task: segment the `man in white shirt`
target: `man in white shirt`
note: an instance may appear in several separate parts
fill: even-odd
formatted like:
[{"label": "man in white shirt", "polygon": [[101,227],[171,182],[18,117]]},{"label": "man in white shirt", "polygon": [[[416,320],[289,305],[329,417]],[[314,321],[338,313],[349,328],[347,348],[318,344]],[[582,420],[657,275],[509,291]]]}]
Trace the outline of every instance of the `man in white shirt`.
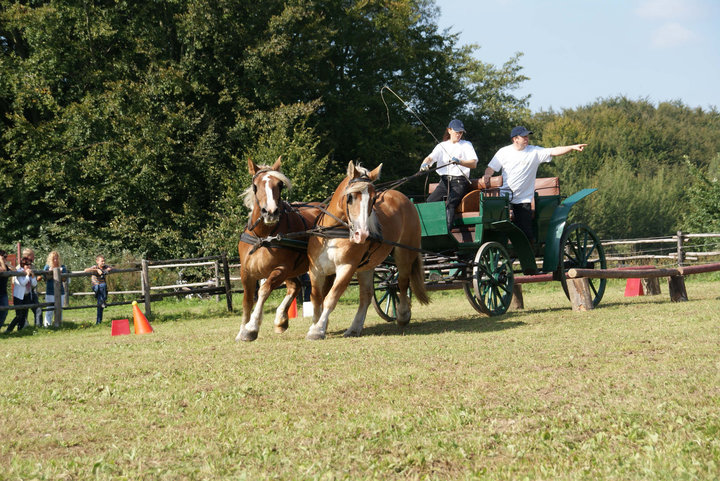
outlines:
[{"label": "man in white shirt", "polygon": [[438,166],[437,173],[441,176],[441,181],[427,199],[428,202],[439,201],[446,197],[446,216],[448,232],[451,230],[456,208],[465,194],[469,191],[470,183],[469,178],[471,169],[477,166],[477,156],[471,143],[461,139],[465,131],[462,121],[453,118],[449,124],[443,137],[443,141],[436,146],[429,156],[424,159],[420,167],[420,171],[426,171],[434,163]]},{"label": "man in white shirt", "polygon": [[514,222],[526,235],[531,242],[535,241],[532,226],[532,218],[531,203],[534,197],[536,174],[540,164],[550,162],[553,157],[560,156],[572,151],[582,152],[587,144],[581,144],[544,148],[529,144],[529,135],[534,133],[522,126],[513,127],[510,136],[513,143],[500,149],[491,160],[486,169],[483,177],[485,184],[489,185],[491,175],[495,172],[502,170],[503,182],[501,189],[501,195],[509,195],[514,217]]}]

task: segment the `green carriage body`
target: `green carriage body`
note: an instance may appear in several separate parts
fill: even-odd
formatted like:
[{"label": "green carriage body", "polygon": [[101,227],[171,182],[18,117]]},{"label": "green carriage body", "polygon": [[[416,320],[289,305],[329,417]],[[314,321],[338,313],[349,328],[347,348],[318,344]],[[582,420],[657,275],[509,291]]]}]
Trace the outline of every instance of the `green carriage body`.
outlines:
[{"label": "green carriage body", "polygon": [[524,272],[532,272],[536,270],[536,256],[541,256],[543,260],[542,272],[555,272],[559,263],[559,245],[571,209],[577,202],[594,192],[597,189],[584,189],[566,198],[560,195],[549,195],[543,196],[536,193],[533,226],[537,241],[534,247],[524,234],[510,219],[510,204],[507,197],[487,196],[481,193],[478,197],[477,210],[471,210],[456,216],[453,233],[447,231],[446,213],[444,202],[433,202],[416,204],[422,228],[422,248],[427,251],[438,252],[454,252],[461,256],[474,254],[480,245],[486,242],[497,242],[505,246],[512,255],[517,258]]},{"label": "green carriage body", "polygon": [[[503,314],[509,308],[514,290],[515,277],[513,265],[517,260],[524,275],[553,273],[553,278],[560,281],[565,292],[569,296],[565,272],[572,267],[595,268],[605,269],[606,265],[601,243],[593,231],[583,224],[566,225],[572,206],[597,189],[584,189],[566,197],[560,195],[558,178],[546,178],[536,180],[536,190],[533,206],[533,228],[536,241],[533,245],[526,236],[511,220],[509,198],[497,195],[498,189],[484,190],[477,179],[470,180],[474,188],[462,200],[454,219],[452,231],[448,233],[445,202],[415,203],[421,226],[421,239],[426,275],[426,286],[431,290],[462,288],[471,304],[477,311],[490,315]],[[378,314],[386,320],[392,321],[397,297],[397,271],[390,256],[385,264],[375,269],[376,285],[373,303]],[[590,280],[590,289],[594,295],[593,304],[597,305],[603,296],[606,279]],[[546,190],[550,188],[550,195],[539,195]],[[538,258],[542,258],[542,265],[538,267]]]}]

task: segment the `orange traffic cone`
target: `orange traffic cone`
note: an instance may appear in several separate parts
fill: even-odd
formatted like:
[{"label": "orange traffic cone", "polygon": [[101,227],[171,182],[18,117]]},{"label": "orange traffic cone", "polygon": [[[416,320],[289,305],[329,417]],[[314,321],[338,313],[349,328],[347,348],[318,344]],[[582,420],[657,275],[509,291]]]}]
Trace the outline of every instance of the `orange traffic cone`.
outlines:
[{"label": "orange traffic cone", "polygon": [[147,320],[145,316],[141,311],[137,303],[137,301],[133,301],[132,303],[135,334],[141,334],[152,333],[153,331]]},{"label": "orange traffic cone", "polygon": [[291,320],[297,317],[297,298],[294,298],[288,311],[288,316]]}]

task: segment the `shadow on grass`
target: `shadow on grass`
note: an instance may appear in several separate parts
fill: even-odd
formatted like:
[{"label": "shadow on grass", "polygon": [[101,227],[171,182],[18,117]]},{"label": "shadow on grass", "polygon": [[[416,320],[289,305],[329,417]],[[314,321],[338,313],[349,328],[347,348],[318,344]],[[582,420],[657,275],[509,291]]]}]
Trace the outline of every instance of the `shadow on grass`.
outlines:
[{"label": "shadow on grass", "polygon": [[[435,319],[420,321],[411,321],[409,325],[403,328],[398,327],[396,323],[377,324],[364,327],[362,336],[420,335],[434,335],[445,332],[496,332],[523,326],[525,322],[518,320],[513,320],[514,315],[511,313],[495,317],[464,317],[453,319]],[[343,335],[346,329],[331,331],[332,335]]]},{"label": "shadow on grass", "polygon": [[[229,312],[225,311],[223,312],[179,312],[175,313],[154,315],[149,318],[149,322],[175,322],[188,320],[211,319],[232,319],[241,317],[241,312]],[[132,323],[132,318],[130,320]]]}]

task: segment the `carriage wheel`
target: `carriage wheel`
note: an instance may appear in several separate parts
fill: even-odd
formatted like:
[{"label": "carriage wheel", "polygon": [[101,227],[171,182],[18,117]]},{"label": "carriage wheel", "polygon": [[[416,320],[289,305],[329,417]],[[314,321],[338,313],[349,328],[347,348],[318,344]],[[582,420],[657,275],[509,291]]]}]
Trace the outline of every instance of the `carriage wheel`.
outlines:
[{"label": "carriage wheel", "polygon": [[[372,301],[373,306],[378,315],[387,322],[395,322],[397,319],[397,307],[399,302],[398,289],[398,270],[395,265],[387,263],[383,263],[375,267],[374,271],[373,282],[374,291]],[[411,296],[411,292],[408,288],[408,296]]]},{"label": "carriage wheel", "polygon": [[[557,273],[566,296],[570,299],[565,273],[572,268],[597,269],[605,269],[607,265],[604,250],[598,237],[587,225],[577,223],[566,227],[561,238],[560,247],[560,263]],[[593,297],[593,306],[597,306],[601,300],[603,296],[607,280],[589,278],[589,284]]]},{"label": "carriage wheel", "polygon": [[512,300],[514,278],[512,267],[512,262],[505,248],[497,242],[488,242],[481,245],[476,254],[472,274],[472,286],[468,283],[463,284],[465,294],[472,306],[479,312],[490,316],[504,314],[508,309]]}]

